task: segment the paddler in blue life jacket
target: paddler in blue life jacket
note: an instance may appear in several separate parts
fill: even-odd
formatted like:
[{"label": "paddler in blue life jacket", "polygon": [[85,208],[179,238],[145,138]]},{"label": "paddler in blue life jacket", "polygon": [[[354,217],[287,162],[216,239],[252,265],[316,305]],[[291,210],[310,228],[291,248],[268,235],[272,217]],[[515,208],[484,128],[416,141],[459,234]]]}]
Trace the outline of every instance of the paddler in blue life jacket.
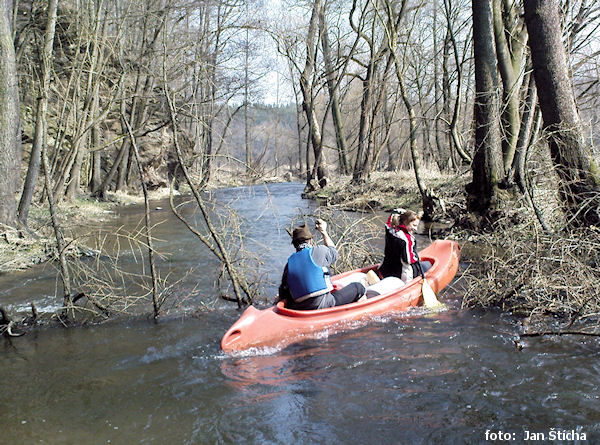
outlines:
[{"label": "paddler in blue life jacket", "polygon": [[330,277],[329,266],[337,260],[338,254],[336,247],[327,232],[327,222],[317,218],[315,229],[322,234],[323,245],[315,245],[309,228],[304,224],[295,228],[292,234],[292,243],[297,251],[289,257],[284,270],[280,287],[278,300],[286,301],[286,307],[302,310],[319,309],[342,305],[357,301],[365,294],[365,287],[360,283],[356,282],[350,283],[334,292]]}]

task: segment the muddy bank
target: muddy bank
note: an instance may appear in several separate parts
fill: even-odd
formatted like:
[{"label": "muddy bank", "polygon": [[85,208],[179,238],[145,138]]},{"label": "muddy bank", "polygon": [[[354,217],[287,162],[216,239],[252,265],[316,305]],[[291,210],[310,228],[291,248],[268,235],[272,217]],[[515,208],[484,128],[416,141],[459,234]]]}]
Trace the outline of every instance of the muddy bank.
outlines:
[{"label": "muddy bank", "polygon": [[[41,205],[32,205],[28,219],[28,228],[19,230],[10,228],[5,230],[0,238],[0,273],[7,273],[26,269],[35,265],[55,259],[56,255],[56,243],[48,209]],[[117,199],[106,202],[99,202],[89,198],[78,198],[68,203],[60,204],[59,209],[58,221],[65,234],[68,245],[67,254],[77,256],[91,254],[89,248],[77,241],[75,233],[82,227],[98,226],[108,219],[114,217],[114,209],[120,203]]]}]

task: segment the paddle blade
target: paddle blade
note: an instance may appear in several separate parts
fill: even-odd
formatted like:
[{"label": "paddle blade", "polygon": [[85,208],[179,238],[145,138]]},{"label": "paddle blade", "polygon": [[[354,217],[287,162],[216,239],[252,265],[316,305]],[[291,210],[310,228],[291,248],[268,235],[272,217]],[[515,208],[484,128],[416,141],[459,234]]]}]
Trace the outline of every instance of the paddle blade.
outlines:
[{"label": "paddle blade", "polygon": [[439,302],[436,296],[434,291],[426,279],[423,280],[422,291],[424,303],[424,306],[431,309],[443,307],[443,304]]}]

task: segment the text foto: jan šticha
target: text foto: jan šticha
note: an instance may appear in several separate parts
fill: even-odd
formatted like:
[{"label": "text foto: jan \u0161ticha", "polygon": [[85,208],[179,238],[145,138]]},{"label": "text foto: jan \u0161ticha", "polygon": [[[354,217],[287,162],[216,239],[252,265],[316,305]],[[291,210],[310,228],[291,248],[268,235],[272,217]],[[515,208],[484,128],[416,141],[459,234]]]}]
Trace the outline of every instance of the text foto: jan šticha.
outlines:
[{"label": "text foto: jan \u0161ticha", "polygon": [[549,430],[544,432],[537,431],[535,432],[524,429],[522,433],[488,430],[485,431],[485,441],[513,441],[520,440],[536,442],[535,441],[555,440],[578,441],[587,441],[587,433],[577,430],[567,430],[551,428]]}]

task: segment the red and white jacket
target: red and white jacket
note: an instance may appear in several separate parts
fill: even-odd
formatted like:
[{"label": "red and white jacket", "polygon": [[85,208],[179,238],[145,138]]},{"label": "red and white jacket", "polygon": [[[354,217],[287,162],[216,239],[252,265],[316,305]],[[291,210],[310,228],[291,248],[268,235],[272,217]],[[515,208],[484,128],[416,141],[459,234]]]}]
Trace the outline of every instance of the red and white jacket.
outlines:
[{"label": "red and white jacket", "polygon": [[391,216],[386,223],[384,258],[378,270],[382,277],[393,276],[399,277],[405,282],[409,281],[420,274],[419,261],[417,253],[417,245],[416,238],[410,234],[408,230],[404,225],[391,226]]}]

